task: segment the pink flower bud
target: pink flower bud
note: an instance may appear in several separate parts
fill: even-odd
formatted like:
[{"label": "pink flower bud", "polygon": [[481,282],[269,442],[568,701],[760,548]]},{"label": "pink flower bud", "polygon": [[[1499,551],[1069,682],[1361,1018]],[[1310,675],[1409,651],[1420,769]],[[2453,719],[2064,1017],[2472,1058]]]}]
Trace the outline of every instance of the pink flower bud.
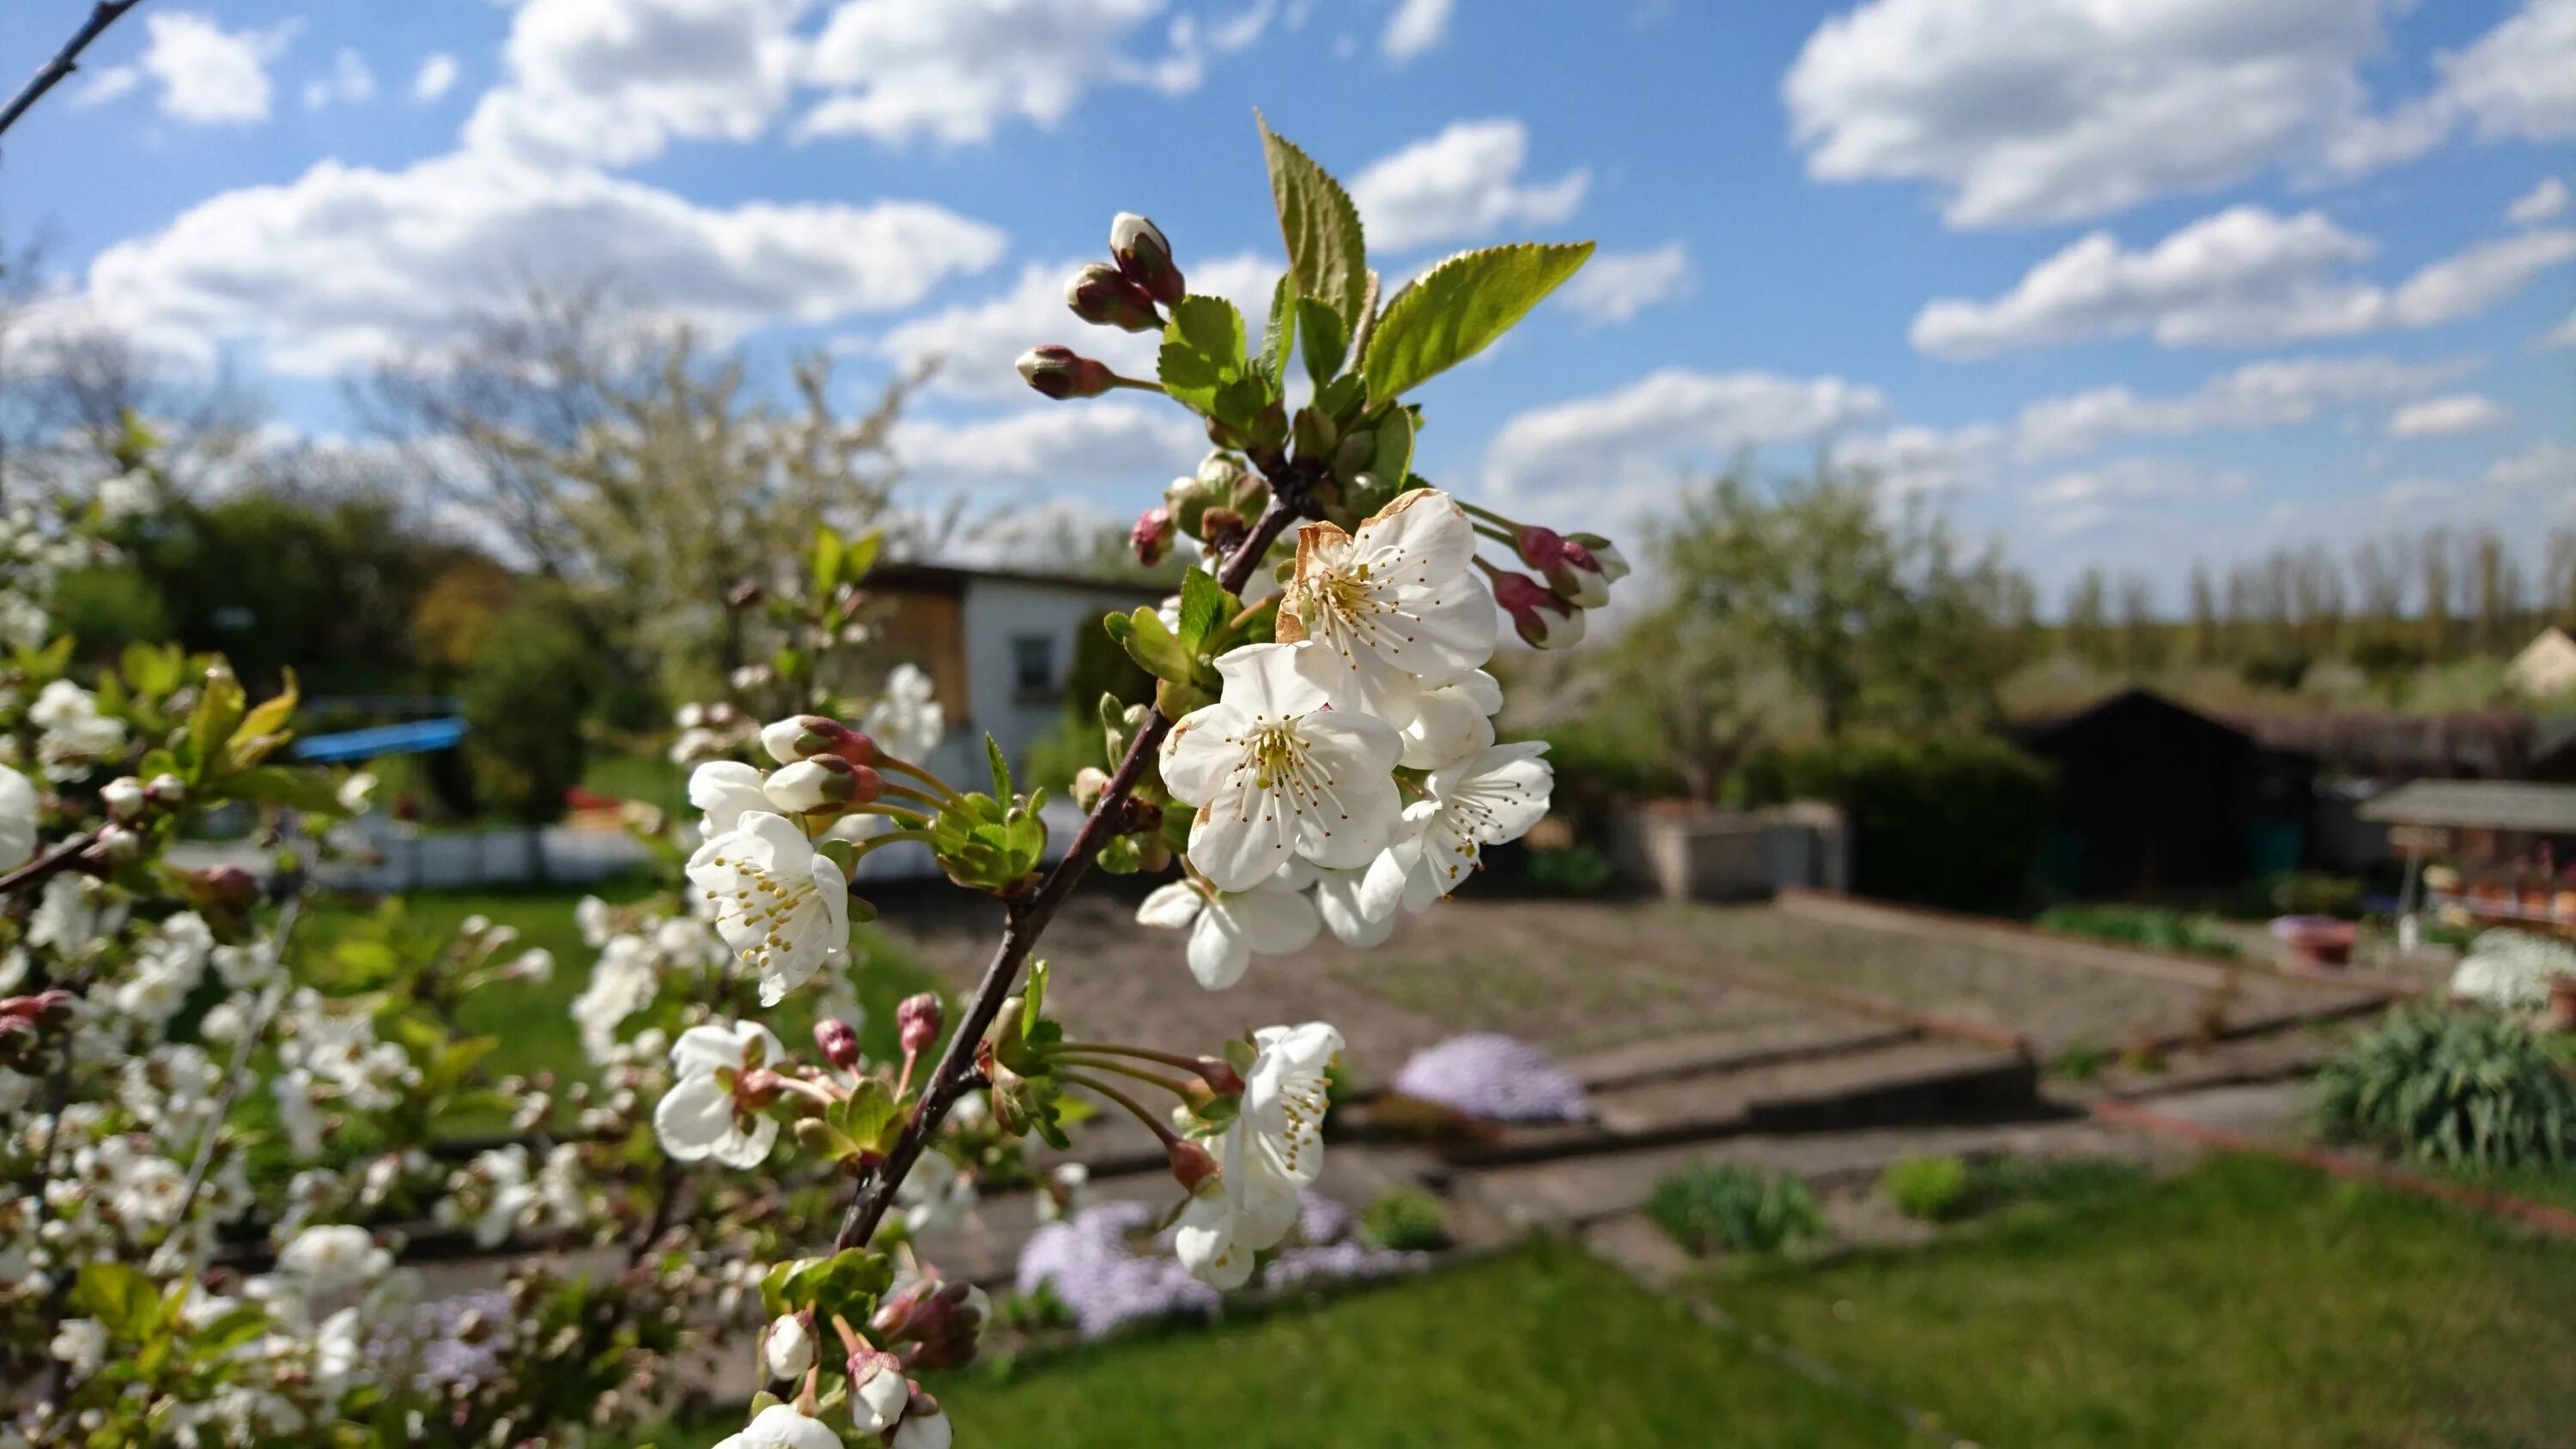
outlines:
[{"label": "pink flower bud", "polygon": [[1515,553],[1526,566],[1543,574],[1558,563],[1565,545],[1564,539],[1552,530],[1535,526],[1524,526],[1517,531],[1514,541]]},{"label": "pink flower bud", "polygon": [[1631,566],[1611,540],[1595,533],[1579,532],[1567,536],[1568,543],[1582,547],[1587,552],[1607,582],[1614,583],[1631,573]]},{"label": "pink flower bud", "polygon": [[1139,515],[1131,531],[1131,544],[1138,562],[1147,567],[1157,566],[1167,557],[1173,545],[1177,531],[1176,521],[1168,507],[1157,505],[1147,509]]},{"label": "pink flower bud", "polygon": [[1211,507],[1202,512],[1200,539],[1219,554],[1230,554],[1247,538],[1248,530],[1244,516],[1231,508]]},{"label": "pink flower bud", "polygon": [[1579,543],[1567,540],[1561,542],[1555,562],[1543,571],[1552,590],[1580,608],[1588,609],[1602,607],[1610,597],[1610,580],[1589,550]]},{"label": "pink flower bud", "polygon": [[1062,345],[1051,344],[1033,347],[1021,355],[1015,366],[1032,388],[1051,399],[1094,398],[1112,389],[1114,374],[1106,364],[1083,356]]},{"label": "pink flower bud", "polygon": [[1178,304],[1187,293],[1182,273],[1173,264],[1169,242],[1151,220],[1135,214],[1122,212],[1112,221],[1111,250],[1123,275],[1166,306]]},{"label": "pink flower bud", "polygon": [[258,897],[258,882],[244,868],[231,865],[218,865],[200,872],[196,879],[208,898],[218,903],[246,907]]},{"label": "pink flower bud", "polygon": [[1203,1146],[1187,1139],[1175,1138],[1169,1145],[1169,1158],[1174,1177],[1185,1190],[1195,1194],[1201,1184],[1216,1176],[1220,1169],[1215,1157]]},{"label": "pink flower bud", "polygon": [[1152,293],[1122,274],[1117,267],[1104,263],[1091,263],[1079,269],[1067,284],[1066,302],[1076,316],[1091,324],[1113,326],[1132,332],[1158,332],[1164,327]]},{"label": "pink flower bud", "polygon": [[855,1070],[860,1060],[860,1044],[855,1030],[849,1023],[836,1017],[824,1017],[815,1024],[814,1037],[818,1048],[826,1060],[839,1069],[846,1071]]},{"label": "pink flower bud", "polygon": [[837,755],[818,755],[785,766],[771,773],[764,783],[764,792],[772,805],[787,814],[814,814],[872,802],[882,790],[882,781],[874,770],[853,764]]},{"label": "pink flower bud", "polygon": [[924,992],[906,998],[897,1008],[896,1018],[900,1042],[906,1054],[916,1054],[927,1049],[937,1038],[943,1022],[943,1010],[937,994]]},{"label": "pink flower bud", "polygon": [[1494,578],[1495,601],[1511,616],[1516,632],[1533,647],[1543,649],[1564,648],[1580,641],[1584,633],[1584,613],[1525,574],[1504,572]]}]

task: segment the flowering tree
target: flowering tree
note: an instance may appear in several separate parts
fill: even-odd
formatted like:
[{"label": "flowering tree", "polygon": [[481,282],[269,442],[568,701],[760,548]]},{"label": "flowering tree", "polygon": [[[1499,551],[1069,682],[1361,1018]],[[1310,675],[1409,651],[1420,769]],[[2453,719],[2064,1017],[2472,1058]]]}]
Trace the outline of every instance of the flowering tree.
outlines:
[{"label": "flowering tree", "polygon": [[[1074,1040],[1048,1012],[1049,972],[1031,956],[1064,898],[1088,871],[1178,873],[1143,902],[1140,921],[1185,932],[1188,968],[1210,990],[1320,934],[1373,946],[1545,813],[1552,778],[1539,745],[1496,743],[1500,618],[1539,648],[1570,642],[1626,566],[1606,540],[1521,524],[1442,492],[1412,471],[1418,386],[1490,345],[1584,262],[1591,246],[1507,246],[1451,257],[1382,303],[1343,188],[1266,126],[1261,133],[1290,261],[1256,346],[1230,302],[1189,293],[1163,234],[1131,215],[1068,290],[1077,317],[1162,337],[1156,379],[1128,379],[1064,346],[1032,348],[1019,370],[1050,398],[1152,390],[1203,417],[1216,451],[1135,524],[1140,559],[1197,550],[1177,597],[1106,622],[1152,682],[1150,697],[1099,701],[1112,768],[1075,783],[1086,818],[1060,853],[996,747],[988,781],[948,782],[924,765],[946,726],[924,676],[899,668],[872,700],[841,695],[833,653],[866,644],[872,541],[822,531],[794,581],[734,599],[780,641],[770,663],[736,688],[801,706],[766,723],[740,699],[688,705],[680,720],[695,820],[672,823],[678,893],[624,908],[585,901],[579,925],[599,956],[572,1012],[598,1083],[496,1076],[454,1012],[468,992],[553,968],[486,921],[430,937],[393,909],[322,948],[294,939],[303,861],[289,859],[268,905],[241,871],[178,871],[162,853],[190,812],[227,802],[260,811],[280,841],[360,804],[364,784],[280,765],[294,695],[251,706],[220,662],[142,648],[84,687],[31,582],[0,691],[0,1171],[0,1337],[16,1437],[37,1443],[511,1443],[625,1423],[689,1399],[671,1356],[758,1315],[763,1391],[730,1446],[946,1445],[950,1422],[918,1376],[972,1359],[989,1310],[972,1285],[947,1281],[914,1239],[991,1188],[1027,1180],[1022,1142],[1069,1146],[1066,1129],[1101,1107],[1130,1112],[1164,1145],[1176,1183],[1174,1255],[1211,1293],[1242,1286],[1291,1233],[1322,1164],[1327,1077],[1343,1038],[1326,1022],[1262,1026],[1226,1043]],[[1000,902],[999,935],[982,978],[951,1015],[934,996],[904,1002],[888,1060],[861,1053],[852,926],[873,913],[852,888],[870,854],[918,847],[957,885]],[[387,1226],[423,1219],[477,1249],[616,1248],[620,1270],[577,1274],[543,1255],[518,1259],[495,1291],[428,1299]],[[0,557],[47,559],[84,547],[86,517],[13,520]],[[466,1113],[503,1119],[515,1135],[461,1157],[436,1129]],[[789,1045],[789,1012],[813,1021],[810,1050]]]}]

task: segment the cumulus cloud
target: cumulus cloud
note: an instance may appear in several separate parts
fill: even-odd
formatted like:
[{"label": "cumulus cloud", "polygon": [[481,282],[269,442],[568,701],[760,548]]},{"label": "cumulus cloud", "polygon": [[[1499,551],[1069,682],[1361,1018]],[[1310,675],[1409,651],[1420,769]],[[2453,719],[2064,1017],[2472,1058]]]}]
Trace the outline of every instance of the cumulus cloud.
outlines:
[{"label": "cumulus cloud", "polygon": [[2553,218],[2566,210],[2570,202],[2570,192],[2564,182],[2553,176],[2544,179],[2509,205],[2505,216],[2509,224],[2528,225]]},{"label": "cumulus cloud", "polygon": [[1006,247],[997,230],[927,203],[702,206],[660,189],[582,169],[536,167],[470,150],[391,172],[324,161],[291,183],[228,191],[190,209],[159,234],[113,245],[90,265],[85,298],[98,317],[152,342],[203,357],[225,341],[254,343],[278,371],[315,376],[373,360],[392,348],[442,338],[461,311],[529,279],[574,268],[573,279],[607,276],[723,338],[778,321],[814,324],[914,305],[940,280],[992,266]]},{"label": "cumulus cloud", "polygon": [[267,65],[284,53],[300,29],[300,22],[289,21],[267,30],[226,31],[207,17],[189,11],[154,11],[145,15],[147,43],[139,66],[161,86],[159,109],[173,118],[195,124],[245,124],[267,119],[273,92]]},{"label": "cumulus cloud", "polygon": [[1438,44],[1445,34],[1453,9],[1453,0],[1402,0],[1381,35],[1381,49],[1387,58],[1399,66]]},{"label": "cumulus cloud", "polygon": [[2468,360],[2415,364],[2376,354],[2350,357],[2301,357],[2258,361],[2215,375],[2191,392],[2170,396],[2142,396],[2123,385],[2033,402],[2022,409],[2013,426],[2015,455],[2028,461],[2088,454],[2115,439],[2146,436],[2185,436],[2217,431],[2277,427],[2308,421],[2333,406],[2418,396],[2456,381],[2478,365]]},{"label": "cumulus cloud", "polygon": [[1992,422],[1977,422],[1953,430],[1913,426],[1837,441],[1831,450],[1835,467],[1868,473],[1887,496],[1896,500],[1986,487],[2003,456],[2007,430]]},{"label": "cumulus cloud", "polygon": [[1597,252],[1559,294],[1567,305],[1591,322],[1606,324],[1627,322],[1647,309],[1681,295],[1689,287],[1690,271],[1685,244],[1675,241],[1660,247],[1636,252]]},{"label": "cumulus cloud", "polygon": [[1440,133],[1369,164],[1349,185],[1373,252],[1391,252],[1482,237],[1505,227],[1542,227],[1563,222],[1577,210],[1589,186],[1590,172],[1580,167],[1550,182],[1523,184],[1520,178],[1528,153],[1528,132],[1516,118],[1453,122]]},{"label": "cumulus cloud", "polygon": [[907,418],[896,426],[891,442],[910,480],[940,488],[1072,487],[1160,482],[1188,471],[1208,449],[1205,434],[1176,409],[1109,400],[1044,405],[998,418],[960,422]]},{"label": "cumulus cloud", "polygon": [[524,0],[512,14],[502,83],[481,97],[466,126],[467,145],[539,162],[625,164],[651,158],[675,140],[751,140],[760,134],[789,100],[800,44],[792,28],[806,0]]},{"label": "cumulus cloud", "polygon": [[2411,159],[2436,147],[2464,124],[2482,139],[2549,141],[2576,137],[2576,0],[2531,0],[2468,47],[2435,56],[2437,83],[2433,90],[2380,115],[2354,118],[2331,143],[2325,158],[2330,169],[2351,175]]},{"label": "cumulus cloud", "polygon": [[1164,0],[980,0],[972,5],[919,0],[842,0],[825,21],[805,60],[803,80],[832,92],[801,117],[795,131],[800,138],[860,135],[891,143],[926,137],[954,145],[987,141],[1004,120],[1022,120],[1043,128],[1057,125],[1087,91],[1106,85],[1137,85],[1179,95],[1199,88],[1210,56],[1244,49],[1260,37],[1270,21],[1275,0],[1264,0],[1204,27],[1191,15],[1170,22],[1161,54],[1136,55],[1130,44],[1165,9]]},{"label": "cumulus cloud", "polygon": [[2399,437],[2445,436],[2477,431],[2500,425],[2509,417],[2505,409],[2492,400],[2477,394],[2459,394],[2428,399],[2399,407],[2392,412],[2387,427],[2389,435]]},{"label": "cumulus cloud", "polygon": [[2096,531],[2110,524],[2135,505],[2170,503],[2242,494],[2251,483],[2245,474],[2233,470],[2211,471],[2177,460],[2155,457],[2128,457],[2110,460],[2094,468],[2057,474],[2032,486],[2024,496],[2041,531],[2051,537],[2066,538]]},{"label": "cumulus cloud", "polygon": [[[1124,375],[1150,377],[1155,373],[1159,336],[1088,326],[1072,316],[1065,303],[1065,283],[1080,261],[1029,263],[1008,291],[902,321],[875,338],[845,341],[887,357],[908,371],[934,360],[940,364],[931,385],[955,396],[1022,402],[1032,395],[1012,364],[1031,345],[1061,342],[1102,361]],[[1247,335],[1258,337],[1282,263],[1247,253],[1193,263],[1186,272],[1191,292],[1231,299],[1246,316]]]},{"label": "cumulus cloud", "polygon": [[2572,312],[2566,321],[2533,340],[2533,347],[2540,349],[2567,347],[2576,347],[2576,312]]},{"label": "cumulus cloud", "polygon": [[1652,506],[1681,478],[1721,466],[1738,450],[1822,438],[1877,418],[1886,410],[1879,390],[1831,377],[1797,378],[1762,372],[1706,373],[1677,368],[1659,371],[1615,391],[1523,412],[1509,418],[1495,434],[1487,453],[1486,480],[1497,498],[1508,503],[1579,503],[1585,515],[1615,519]]},{"label": "cumulus cloud", "polygon": [[2313,147],[2358,115],[2364,94],[2355,67],[2382,48],[2381,0],[2165,0],[2117,4],[2091,0],[1871,0],[1822,24],[1809,38],[1783,81],[1783,93],[1810,175],[1822,180],[1915,179],[1939,187],[1946,221],[1958,227],[2017,226],[2106,216],[2155,197],[2223,186]]},{"label": "cumulus cloud", "polygon": [[308,109],[319,109],[334,104],[356,104],[372,99],[376,89],[375,76],[362,55],[352,47],[341,47],[336,53],[331,73],[308,81],[303,90],[303,101]]},{"label": "cumulus cloud", "polygon": [[2422,269],[2394,289],[2356,280],[2347,269],[2373,254],[2374,245],[2312,210],[2289,218],[2251,205],[2233,207],[2185,226],[2144,252],[2129,251],[2107,232],[2091,233],[2032,267],[2012,290],[1990,301],[1941,298],[1923,307],[1909,333],[1918,349],[1942,357],[1966,358],[2097,337],[2146,333],[2165,346],[2253,346],[2445,323],[2473,315],[2516,293],[2542,272],[2576,258],[2576,229],[2538,229],[2477,245]]},{"label": "cumulus cloud", "polygon": [[411,89],[412,98],[419,103],[433,102],[443,96],[455,85],[460,73],[459,63],[454,56],[443,52],[435,52],[425,57],[416,72]]}]

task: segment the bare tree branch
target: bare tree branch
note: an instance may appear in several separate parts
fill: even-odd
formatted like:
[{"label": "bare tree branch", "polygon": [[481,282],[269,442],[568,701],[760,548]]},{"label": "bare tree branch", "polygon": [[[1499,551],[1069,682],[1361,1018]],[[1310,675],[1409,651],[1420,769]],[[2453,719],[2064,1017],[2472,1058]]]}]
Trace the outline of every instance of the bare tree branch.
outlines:
[{"label": "bare tree branch", "polygon": [[0,113],[0,133],[4,133],[46,93],[76,70],[81,52],[139,0],[99,0],[85,23],[44,67],[40,68]]}]

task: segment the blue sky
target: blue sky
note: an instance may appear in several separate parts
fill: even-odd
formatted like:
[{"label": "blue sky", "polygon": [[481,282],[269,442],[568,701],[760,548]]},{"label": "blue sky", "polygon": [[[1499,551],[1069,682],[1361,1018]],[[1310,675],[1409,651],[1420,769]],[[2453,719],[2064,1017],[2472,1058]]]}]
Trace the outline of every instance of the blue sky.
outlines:
[{"label": "blue sky", "polygon": [[[856,400],[907,360],[938,352],[949,364],[902,432],[916,495],[1131,513],[1200,450],[1179,416],[1124,400],[1046,405],[1006,371],[1022,345],[1060,340],[1142,365],[1060,309],[1062,272],[1099,252],[1113,211],[1155,216],[1198,285],[1263,299],[1278,253],[1250,115],[1255,105],[1353,185],[1391,281],[1459,248],[1525,237],[1598,239],[1593,275],[1484,360],[1432,386],[1423,460],[1440,480],[1562,527],[1631,528],[1682,483],[1746,448],[1788,465],[1827,447],[2003,543],[2052,593],[2085,564],[2144,571],[2173,590],[2187,564],[2448,521],[2534,537],[2576,505],[2576,0],[1874,0],[1865,4],[1371,0],[451,0],[402,6],[147,0],[12,138],[0,170],[0,225],[13,243],[41,233],[63,281],[49,315],[125,326],[193,365],[229,360],[311,436],[347,429],[337,378],[388,349],[435,343],[456,315],[528,278],[606,275],[774,360],[797,344],[833,347]],[[0,70],[30,71],[88,5],[23,5],[0,34]]]}]

